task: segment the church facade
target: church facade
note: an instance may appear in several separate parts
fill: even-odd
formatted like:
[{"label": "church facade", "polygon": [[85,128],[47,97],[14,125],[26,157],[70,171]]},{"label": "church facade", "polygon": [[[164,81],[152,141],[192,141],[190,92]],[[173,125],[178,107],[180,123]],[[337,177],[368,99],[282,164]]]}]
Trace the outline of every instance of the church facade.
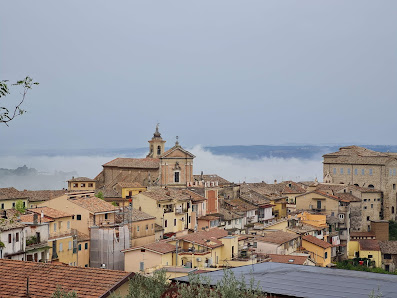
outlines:
[{"label": "church facade", "polygon": [[180,146],[178,139],[173,147],[165,152],[165,142],[162,138],[157,125],[156,130],[151,140],[149,140],[149,152],[146,158],[117,158],[103,165],[103,171],[99,173],[95,179],[97,182],[97,189],[106,190],[110,190],[115,189],[118,183],[138,183],[143,186],[156,186],[183,187],[189,183],[194,181],[193,176],[193,160],[195,156]]}]

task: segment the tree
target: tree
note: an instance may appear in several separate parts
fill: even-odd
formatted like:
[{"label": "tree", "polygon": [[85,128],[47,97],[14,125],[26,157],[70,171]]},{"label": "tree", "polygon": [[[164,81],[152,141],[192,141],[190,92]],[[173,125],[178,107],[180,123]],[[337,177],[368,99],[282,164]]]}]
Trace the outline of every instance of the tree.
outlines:
[{"label": "tree", "polygon": [[103,195],[102,191],[100,191],[95,195],[98,199],[99,198],[103,200],[104,199],[104,195]]},{"label": "tree", "polygon": [[[33,85],[38,85],[38,82],[33,82],[33,79],[28,76],[24,79],[20,80],[10,86],[21,86],[22,90],[21,94],[22,98],[16,106],[10,109],[5,106],[1,103],[0,110],[0,123],[3,123],[8,126],[8,123],[14,119],[17,116],[21,115],[26,112],[21,107],[25,100],[26,95],[30,89],[32,89]],[[10,94],[8,80],[2,80],[0,83],[0,99]]]},{"label": "tree", "polygon": [[55,292],[51,295],[51,298],[76,298],[78,297],[76,293],[77,292],[72,291],[66,292],[61,286],[57,286],[57,288]]},{"label": "tree", "polygon": [[15,204],[15,210],[18,211],[19,214],[24,214],[26,210],[24,203],[22,200],[17,200]]}]

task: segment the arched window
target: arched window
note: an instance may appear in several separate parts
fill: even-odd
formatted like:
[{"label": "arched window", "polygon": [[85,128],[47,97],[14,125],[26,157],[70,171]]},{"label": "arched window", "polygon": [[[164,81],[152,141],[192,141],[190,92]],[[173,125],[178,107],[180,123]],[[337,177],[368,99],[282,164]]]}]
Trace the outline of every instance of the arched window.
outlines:
[{"label": "arched window", "polygon": [[355,184],[353,185],[359,187],[359,185],[357,184]]},{"label": "arched window", "polygon": [[161,146],[158,146],[157,149],[157,155],[161,155]]},{"label": "arched window", "polygon": [[374,189],[374,185],[371,184],[367,186],[369,187],[367,188]]}]

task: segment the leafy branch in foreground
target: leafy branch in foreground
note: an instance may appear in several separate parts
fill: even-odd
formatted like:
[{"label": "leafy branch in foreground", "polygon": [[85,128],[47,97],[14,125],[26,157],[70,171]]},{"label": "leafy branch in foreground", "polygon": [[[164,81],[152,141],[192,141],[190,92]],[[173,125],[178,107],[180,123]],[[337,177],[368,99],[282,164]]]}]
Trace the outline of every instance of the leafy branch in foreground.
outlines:
[{"label": "leafy branch in foreground", "polygon": [[[24,114],[26,111],[21,108],[21,106],[24,102],[27,94],[30,89],[32,89],[33,85],[37,85],[40,83],[32,81],[34,80],[28,76],[24,80],[20,80],[10,86],[21,86],[22,90],[21,95],[22,97],[18,104],[13,108],[10,109],[5,106],[0,106],[0,123],[5,123],[8,127],[8,122],[12,121],[15,117]],[[0,83],[0,98],[4,98],[6,96],[10,94],[9,85],[8,80],[2,80]]]}]

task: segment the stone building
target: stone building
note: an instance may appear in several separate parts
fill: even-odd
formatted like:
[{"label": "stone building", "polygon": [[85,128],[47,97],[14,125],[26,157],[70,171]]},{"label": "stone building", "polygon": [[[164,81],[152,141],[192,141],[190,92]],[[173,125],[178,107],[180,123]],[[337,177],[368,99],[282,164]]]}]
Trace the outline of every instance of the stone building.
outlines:
[{"label": "stone building", "polygon": [[383,205],[382,216],[387,220],[396,220],[397,176],[397,153],[388,153],[378,152],[361,147],[355,146],[341,147],[338,152],[330,153],[324,155],[323,168],[324,182],[331,183],[353,185],[366,188],[380,190],[383,194]]},{"label": "stone building", "polygon": [[144,187],[149,186],[184,186],[193,181],[193,160],[195,156],[181,147],[178,141],[178,136],[174,146],[168,150],[164,152],[165,148],[165,140],[163,140],[157,126],[152,138],[149,142],[149,153],[146,158],[117,158],[103,165],[103,171],[99,173],[95,179],[97,182],[97,190],[106,191],[116,191],[116,185],[119,183],[138,183]]}]

